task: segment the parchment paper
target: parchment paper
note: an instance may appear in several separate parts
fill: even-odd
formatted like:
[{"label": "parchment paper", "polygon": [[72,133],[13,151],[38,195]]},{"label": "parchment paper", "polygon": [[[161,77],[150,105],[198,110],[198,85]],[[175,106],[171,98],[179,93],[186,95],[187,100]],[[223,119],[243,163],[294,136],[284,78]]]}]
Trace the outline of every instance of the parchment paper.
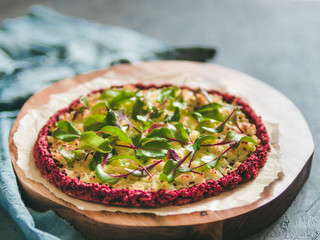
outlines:
[{"label": "parchment paper", "polygon": [[[194,212],[211,210],[214,211],[223,210],[247,205],[258,200],[265,187],[278,178],[278,173],[282,172],[281,161],[281,155],[279,145],[279,128],[277,123],[272,123],[263,118],[263,107],[256,106],[255,110],[257,114],[261,116],[271,138],[271,151],[268,156],[268,160],[256,179],[240,185],[233,190],[221,194],[217,196],[202,200],[202,201],[181,206],[173,206],[151,209],[147,208],[133,208],[117,207],[88,202],[76,199],[65,194],[41,176],[40,172],[35,165],[32,155],[32,150],[39,131],[42,127],[54,113],[63,108],[68,106],[74,99],[87,94],[96,89],[107,88],[113,85],[118,85],[141,82],[141,81],[130,77],[109,72],[108,74],[81,85],[64,93],[52,95],[49,103],[38,108],[30,110],[21,120],[19,127],[14,136],[14,141],[18,150],[18,159],[17,164],[24,170],[26,177],[42,184],[48,189],[57,197],[73,205],[82,210],[100,211],[136,213],[152,213],[160,216],[182,214],[186,214]],[[186,85],[194,88],[215,89],[229,93],[247,99],[241,95],[241,89],[232,89],[219,81],[208,81],[193,75],[176,72],[166,72],[142,79],[144,84],[153,83],[160,84],[169,83],[179,85]],[[260,95],[255,96],[249,96],[251,100]]]}]

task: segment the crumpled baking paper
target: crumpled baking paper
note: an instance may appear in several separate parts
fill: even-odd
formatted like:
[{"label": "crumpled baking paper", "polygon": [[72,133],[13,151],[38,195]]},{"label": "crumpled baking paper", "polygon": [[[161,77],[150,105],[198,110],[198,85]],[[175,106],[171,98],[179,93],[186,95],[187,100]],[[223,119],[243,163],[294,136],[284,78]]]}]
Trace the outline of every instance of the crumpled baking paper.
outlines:
[{"label": "crumpled baking paper", "polygon": [[[206,211],[216,211],[234,208],[250,204],[260,199],[261,195],[265,188],[278,178],[278,174],[282,171],[281,162],[281,154],[279,144],[279,128],[277,123],[272,123],[263,118],[264,107],[255,105],[255,110],[257,114],[261,116],[268,131],[271,141],[271,147],[266,164],[261,170],[257,178],[246,183],[239,185],[234,189],[223,193],[217,196],[209,198],[193,203],[181,206],[172,206],[157,208],[130,208],[104,205],[80,200],[65,194],[45,179],[35,165],[32,153],[33,146],[36,140],[39,131],[53,114],[59,110],[68,106],[74,100],[80,96],[84,96],[94,90],[104,88],[108,88],[114,85],[134,84],[139,82],[146,84],[159,84],[170,83],[180,86],[184,85],[194,88],[215,89],[241,97],[246,100],[245,96],[241,95],[241,88],[233,89],[220,81],[209,81],[191,74],[176,72],[165,72],[161,74],[152,75],[142,81],[125,75],[120,75],[113,72],[110,72],[105,75],[80,85],[64,93],[52,95],[49,103],[38,108],[30,110],[20,121],[20,124],[14,136],[14,141],[18,150],[18,159],[17,164],[22,168],[26,175],[26,177],[42,184],[58,198],[82,210],[115,212],[136,213],[152,213],[161,216],[181,214],[188,214],[193,212]],[[250,96],[251,100],[258,96]]]}]

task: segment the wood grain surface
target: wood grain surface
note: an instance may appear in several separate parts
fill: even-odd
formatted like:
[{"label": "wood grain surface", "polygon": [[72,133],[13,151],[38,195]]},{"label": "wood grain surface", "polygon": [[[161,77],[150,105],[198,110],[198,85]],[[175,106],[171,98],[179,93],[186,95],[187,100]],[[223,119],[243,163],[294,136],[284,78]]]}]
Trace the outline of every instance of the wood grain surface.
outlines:
[{"label": "wood grain surface", "polygon": [[[14,167],[22,188],[24,198],[28,205],[39,210],[46,210],[51,209],[71,223],[89,239],[133,239],[150,237],[154,239],[239,239],[264,228],[280,217],[293,201],[309,175],[313,153],[313,141],[308,127],[301,114],[289,100],[271,87],[241,73],[217,65],[186,62],[165,61],[161,62],[151,62],[134,65],[119,65],[107,69],[62,80],[35,94],[28,100],[21,110],[13,126],[9,139],[10,151]],[[141,79],[151,74],[173,70],[196,74],[207,79],[225,78],[227,82],[236,78],[240,80],[238,84],[249,83],[254,88],[262,87],[265,93],[270,92],[277,95],[280,100],[279,105],[291,110],[290,114],[296,119],[304,130],[304,141],[308,142],[310,147],[306,149],[297,149],[293,155],[291,147],[282,142],[283,160],[283,170],[278,179],[265,189],[260,200],[246,206],[220,211],[197,212],[189,214],[166,216],[158,216],[150,214],[130,214],[118,212],[114,213],[106,212],[94,212],[80,210],[56,197],[40,184],[27,178],[22,170],[17,164],[17,150],[12,138],[18,127],[19,121],[26,113],[30,109],[38,107],[48,102],[50,94],[64,92],[73,87],[102,75],[112,70],[117,73],[132,76]],[[292,131],[289,126],[281,126],[282,133],[286,135],[287,131]],[[293,138],[292,141],[302,141]]]}]

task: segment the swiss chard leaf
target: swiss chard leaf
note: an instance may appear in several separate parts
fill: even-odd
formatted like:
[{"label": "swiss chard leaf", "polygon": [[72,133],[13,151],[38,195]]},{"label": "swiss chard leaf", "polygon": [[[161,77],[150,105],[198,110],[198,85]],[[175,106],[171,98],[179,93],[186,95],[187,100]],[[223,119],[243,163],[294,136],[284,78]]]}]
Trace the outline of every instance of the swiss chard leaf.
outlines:
[{"label": "swiss chard leaf", "polygon": [[91,131],[85,132],[81,135],[79,147],[85,150],[90,150],[97,151],[103,153],[107,153],[111,151],[112,151],[112,147],[110,145],[110,141],[99,136],[94,132]]},{"label": "swiss chard leaf", "polygon": [[97,165],[102,163],[103,159],[104,161],[104,157],[105,155],[103,153],[99,152],[95,152],[88,166],[89,168],[89,170],[93,171],[95,170]]},{"label": "swiss chard leaf", "polygon": [[89,107],[89,102],[87,97],[81,97],[80,99],[80,103],[82,103],[85,107]]},{"label": "swiss chard leaf", "polygon": [[172,148],[172,145],[166,142],[160,141],[154,140],[156,141],[150,141],[143,145],[142,148],[144,149],[136,149],[136,156],[139,157],[143,157],[143,156],[155,158],[162,157],[166,156],[168,148]]},{"label": "swiss chard leaf", "polygon": [[153,107],[152,112],[151,110],[150,117],[151,119],[158,118],[163,114],[163,111],[160,111],[160,109],[155,107]]},{"label": "swiss chard leaf", "polygon": [[243,142],[241,141],[246,142],[250,142],[257,146],[258,146],[258,144],[252,137],[248,136],[243,136],[240,140],[239,142]]},{"label": "swiss chard leaf", "polygon": [[109,109],[109,111],[106,117],[104,123],[105,121],[105,125],[117,126],[119,125],[117,119],[115,112],[113,110]]},{"label": "swiss chard leaf", "polygon": [[134,96],[135,96],[135,92],[133,92],[125,90],[117,90],[115,94],[114,90],[108,89],[103,92],[101,96],[102,98],[107,97],[104,99],[106,99],[110,108],[116,108],[121,104],[130,98]]},{"label": "swiss chard leaf", "polygon": [[70,142],[81,137],[81,132],[74,126],[72,122],[68,121],[59,121],[57,125],[57,129],[52,133],[52,136],[66,142]]},{"label": "swiss chard leaf", "polygon": [[132,142],[135,147],[140,147],[141,146],[140,142],[141,138],[141,134],[135,134],[137,135],[133,135],[131,138]]},{"label": "swiss chard leaf", "polygon": [[[172,162],[170,163],[165,163],[169,165],[163,170],[162,177],[163,179],[167,179],[169,183],[173,182],[175,178],[179,173],[180,172],[184,172],[192,170],[182,165],[188,158],[191,154],[193,152],[189,152],[184,158],[177,162],[173,162],[175,161],[172,159],[167,160]],[[171,173],[168,173],[169,172]]]},{"label": "swiss chard leaf", "polygon": [[159,95],[158,96],[158,102],[162,102],[166,99],[171,99],[175,98],[176,92],[180,89],[176,86],[172,86],[174,87],[169,87],[162,90],[161,91]]},{"label": "swiss chard leaf", "polygon": [[209,155],[203,156],[200,160],[200,164],[208,163],[201,168],[210,169],[216,168],[215,167],[218,163],[219,159],[226,156],[223,155],[216,159],[216,160],[213,161],[211,160],[216,158],[216,156]]},{"label": "swiss chard leaf", "polygon": [[148,176],[146,172],[142,169],[137,169],[133,170],[128,168],[123,168],[132,175],[138,177],[144,177]]},{"label": "swiss chard leaf", "polygon": [[106,113],[107,111],[107,106],[105,102],[100,102],[91,107],[91,111],[95,114],[97,114]]},{"label": "swiss chard leaf", "polygon": [[167,179],[167,175],[163,173],[161,173],[159,177],[159,180],[163,182],[164,181]]},{"label": "swiss chard leaf", "polygon": [[223,106],[222,105],[214,102],[207,104],[197,109],[196,108],[196,113],[197,112],[201,114],[203,118],[210,118],[221,122],[224,121],[223,115],[221,113],[219,109]]},{"label": "swiss chard leaf", "polygon": [[100,99],[109,100],[114,98],[119,94],[119,90],[111,89],[107,89],[102,92],[100,97],[99,97]]},{"label": "swiss chard leaf", "polygon": [[99,130],[99,133],[106,133],[113,136],[117,136],[118,138],[118,140],[123,141],[127,143],[132,143],[131,139],[130,139],[126,133],[119,128],[114,126],[105,126]]},{"label": "swiss chard leaf", "polygon": [[202,143],[207,140],[212,140],[216,139],[216,137],[211,135],[203,135],[199,137],[198,137],[194,142],[193,144],[188,146],[187,149],[191,152],[192,152],[191,158],[189,163],[188,167],[190,167],[193,160],[197,151],[200,150],[201,144]]},{"label": "swiss chard leaf", "polygon": [[172,130],[168,128],[163,127],[161,128],[155,129],[145,137],[150,138],[155,137],[170,138],[174,138],[174,136]]},{"label": "swiss chard leaf", "polygon": [[138,115],[136,116],[137,120],[139,120],[143,122],[147,122],[148,120],[148,115]]},{"label": "swiss chard leaf", "polygon": [[204,118],[209,118],[222,122],[224,121],[224,117],[223,116],[218,108],[214,109],[210,111],[207,111],[201,112]]},{"label": "swiss chard leaf", "polygon": [[177,162],[181,160],[179,156],[175,150],[171,148],[169,150],[168,148],[167,157],[168,161],[170,159],[175,160],[173,161]]},{"label": "swiss chard leaf", "polygon": [[137,115],[137,119],[141,121],[142,121],[143,125],[143,130],[145,130],[149,129],[152,123],[153,122],[149,119],[151,118],[148,118],[148,115],[143,116],[141,115]]},{"label": "swiss chard leaf", "polygon": [[134,103],[134,100],[130,99],[126,99],[122,100],[118,102],[117,102],[116,106],[113,106],[113,109],[122,109],[126,111],[127,112],[131,111]]},{"label": "swiss chard leaf", "polygon": [[147,173],[150,177],[151,178],[152,178],[149,172],[148,171],[142,164],[139,160],[132,156],[128,155],[121,155],[119,156],[115,156],[109,159],[110,162],[117,159],[126,159],[136,163],[140,168],[141,166],[141,169]]},{"label": "swiss chard leaf", "polygon": [[[210,135],[204,135],[200,136],[196,139],[192,145],[187,146],[189,147],[188,149],[188,150],[192,150],[196,151],[200,149],[201,146],[200,145],[207,140],[215,140],[216,138],[216,136]],[[188,146],[191,146],[192,149],[189,149],[190,147]]]},{"label": "swiss chard leaf", "polygon": [[168,175],[174,170],[178,163],[174,161],[171,159],[167,160],[167,161],[163,168],[163,173],[167,175]]},{"label": "swiss chard leaf", "polygon": [[233,147],[235,148],[239,146],[241,142],[250,142],[257,146],[258,146],[258,144],[252,137],[248,136],[243,136],[243,135],[236,132],[231,132],[230,130],[226,136],[226,141],[234,141],[238,143]]},{"label": "swiss chard leaf", "polygon": [[224,130],[225,126],[229,120],[236,111],[236,109],[234,109],[224,121],[218,126],[214,128],[201,127],[203,128],[201,129],[203,129],[210,132],[215,133],[220,133]]},{"label": "swiss chard leaf", "polygon": [[113,148],[110,155],[113,156],[118,156],[118,153],[116,149],[114,148]]},{"label": "swiss chard leaf", "polygon": [[180,166],[178,169],[179,172],[184,173],[191,171],[192,169],[189,168],[184,166]]},{"label": "swiss chard leaf", "polygon": [[164,141],[164,142],[168,141],[167,138],[157,137],[149,137],[151,138],[146,137],[140,140],[140,145],[144,144],[150,141],[156,141],[154,140],[159,141]]},{"label": "swiss chard leaf", "polygon": [[130,121],[126,115],[125,110],[118,110],[120,111],[115,111],[116,116],[123,120],[124,121],[131,127],[137,131],[138,133],[142,133],[141,132],[138,128],[134,126],[132,122]]},{"label": "swiss chard leaf", "polygon": [[102,167],[101,164],[98,164],[96,167],[96,176],[104,183],[108,183],[109,185],[113,185],[119,182],[122,178],[123,177],[118,177],[109,175],[104,172]]},{"label": "swiss chard leaf", "polygon": [[164,121],[165,123],[170,122],[176,122],[180,121],[180,111],[178,107],[175,107],[174,113],[172,114],[167,114],[165,118],[164,117]]},{"label": "swiss chard leaf", "polygon": [[[124,169],[129,172],[131,174],[138,177],[146,177],[148,174],[145,170],[141,168],[137,168],[134,170],[126,168]],[[151,165],[144,167],[149,171],[150,171],[158,164],[164,160],[160,160],[156,162],[151,164]]]},{"label": "swiss chard leaf", "polygon": [[75,150],[67,150],[63,148],[60,145],[59,150],[60,153],[66,161],[68,166],[71,167],[72,167],[75,161],[80,160],[85,158],[86,154],[83,150],[79,149]]},{"label": "swiss chard leaf", "polygon": [[203,122],[211,122],[213,123],[218,121],[211,118],[208,118],[204,117],[201,113],[197,112],[195,112],[191,114],[196,118],[198,122],[202,123]]},{"label": "swiss chard leaf", "polygon": [[[105,133],[105,136],[104,134],[103,138],[107,138],[109,140],[110,144],[114,144],[118,139],[118,136],[107,134],[109,133]],[[101,132],[96,132],[99,133]]]},{"label": "swiss chard leaf", "polygon": [[148,109],[143,108],[147,105],[142,100],[140,97],[136,97],[136,100],[133,106],[132,110],[132,114],[131,116],[133,120],[138,120],[137,116],[140,115],[144,115],[148,113],[149,112]]},{"label": "swiss chard leaf", "polygon": [[170,183],[172,183],[174,180],[176,175],[176,171],[173,172],[173,171],[177,166],[179,164],[175,162],[171,159],[169,159],[164,166],[163,171],[163,172],[160,176],[160,181],[164,181],[166,180]]},{"label": "swiss chard leaf", "polygon": [[181,122],[178,123],[174,125],[176,129],[175,134],[174,132],[174,137],[178,140],[180,141],[187,142],[189,141],[188,135],[186,130]]},{"label": "swiss chard leaf", "polygon": [[205,112],[210,111],[214,109],[220,108],[223,106],[220,104],[215,102],[211,102],[211,103],[204,105],[199,108],[196,109],[196,111],[202,113],[200,112]]},{"label": "swiss chard leaf", "polygon": [[84,131],[96,131],[100,130],[104,125],[105,127],[105,115],[101,115],[95,114],[94,115],[90,115],[90,116],[86,118],[83,124],[83,127]]},{"label": "swiss chard leaf", "polygon": [[[203,167],[206,165],[210,164],[210,163],[220,159],[223,155],[224,155],[238,143],[236,142],[234,142],[230,145],[232,146],[230,146],[219,155],[216,157],[203,163],[204,164],[201,164],[198,166],[190,168],[190,170],[191,170]],[[214,163],[213,164],[214,166]]]},{"label": "swiss chard leaf", "polygon": [[214,128],[203,127],[200,129],[202,129],[209,132],[213,133],[217,133],[221,132],[220,129]]},{"label": "swiss chard leaf", "polygon": [[177,101],[172,101],[171,106],[172,104],[173,109],[175,107],[178,107],[180,109],[186,109],[188,108],[188,104],[185,102],[184,101],[182,96],[181,96],[177,98]]}]

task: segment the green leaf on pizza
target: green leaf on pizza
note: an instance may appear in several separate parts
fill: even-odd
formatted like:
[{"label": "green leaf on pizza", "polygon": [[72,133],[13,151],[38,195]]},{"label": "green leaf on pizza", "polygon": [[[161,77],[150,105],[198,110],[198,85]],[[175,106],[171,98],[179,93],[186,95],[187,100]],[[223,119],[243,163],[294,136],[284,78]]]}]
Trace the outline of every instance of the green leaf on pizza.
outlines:
[{"label": "green leaf on pizza", "polygon": [[216,120],[222,122],[224,121],[224,118],[222,114],[219,109],[223,106],[222,105],[214,102],[207,104],[195,110],[197,111],[194,111],[201,114],[203,118],[208,118]]},{"label": "green leaf on pizza", "polygon": [[143,145],[142,148],[143,149],[136,149],[136,156],[139,157],[148,157],[157,158],[166,156],[167,152],[169,148],[172,148],[172,145],[164,141],[154,140],[155,141],[150,141]]},{"label": "green leaf on pizza", "polygon": [[105,119],[105,125],[117,126],[118,125],[118,121],[115,113],[113,110],[109,109],[109,111]]},{"label": "green leaf on pizza", "polygon": [[163,168],[163,173],[167,175],[168,175],[174,170],[178,163],[171,159],[169,159],[166,163]]},{"label": "green leaf on pizza", "polygon": [[153,106],[150,116],[151,119],[159,118],[163,113],[164,112],[159,110],[161,109],[154,107]]},{"label": "green leaf on pizza", "polygon": [[220,157],[213,161],[211,161],[217,157],[214,155],[207,155],[203,156],[200,160],[200,165],[205,164],[203,163],[208,163],[200,168],[198,169],[202,170],[211,169],[215,168],[218,163],[218,162],[221,158],[225,157],[224,155],[220,156]]},{"label": "green leaf on pizza", "polygon": [[155,129],[146,136],[146,138],[158,137],[172,139],[170,138],[174,138],[173,132],[169,128],[163,127],[161,128]]},{"label": "green leaf on pizza", "polygon": [[210,111],[214,109],[220,108],[223,106],[220,104],[215,102],[211,102],[211,103],[204,105],[196,109],[196,111],[202,113],[200,112],[205,112]]},{"label": "green leaf on pizza", "polygon": [[[219,125],[214,128],[202,127],[203,130],[213,133],[219,133],[223,132],[224,129],[227,123],[236,112],[236,109],[235,109],[228,115],[230,116],[226,117],[224,121]],[[234,121],[236,121],[235,119]]]},{"label": "green leaf on pizza", "polygon": [[67,150],[63,148],[60,145],[59,150],[60,153],[66,161],[68,166],[71,167],[73,166],[75,161],[80,160],[85,158],[86,154],[83,150],[79,149],[75,150]]},{"label": "green leaf on pizza", "polygon": [[236,132],[233,132],[229,131],[226,136],[225,140],[228,141],[234,141],[238,143],[233,147],[235,148],[239,146],[241,142],[246,142],[250,143],[249,142],[254,144],[254,145],[258,146],[258,144],[252,137],[248,136],[245,135],[245,136]]},{"label": "green leaf on pizza", "polygon": [[85,107],[89,107],[89,102],[87,97],[81,97],[80,99],[80,103],[82,103]]},{"label": "green leaf on pizza", "polygon": [[184,128],[183,124],[180,122],[174,125],[167,123],[167,127],[158,128],[153,130],[153,131],[146,136],[147,138],[158,137],[165,138],[169,140],[173,140],[184,142],[188,143],[187,142],[189,141],[188,134],[188,129]]},{"label": "green leaf on pizza", "polygon": [[95,115],[90,115],[90,116],[86,118],[83,124],[83,127],[84,131],[97,131],[101,129],[102,127],[106,125],[105,120],[106,116],[105,115],[93,114]]},{"label": "green leaf on pizza", "polygon": [[131,116],[133,120],[141,120],[136,117],[139,115],[144,115],[148,113],[149,112],[148,109],[147,105],[145,103],[141,98],[142,97],[136,97],[135,103],[133,104]]},{"label": "green leaf on pizza", "polygon": [[92,157],[91,161],[90,161],[88,166],[89,168],[89,170],[93,171],[95,170],[97,165],[101,163],[102,163],[103,159],[104,161],[105,156],[106,155],[100,152],[95,152]]},{"label": "green leaf on pizza", "polygon": [[131,138],[131,140],[134,146],[136,147],[140,147],[141,146],[140,142],[141,138],[141,134],[135,134],[137,135],[133,135]]},{"label": "green leaf on pizza", "polygon": [[118,140],[128,143],[132,143],[132,141],[125,132],[120,129],[120,128],[113,126],[105,126],[99,130],[99,133],[103,133],[108,134],[112,136],[117,136]]},{"label": "green leaf on pizza", "polygon": [[107,183],[110,185],[113,185],[119,182],[119,181],[123,178],[109,175],[103,171],[102,165],[100,164],[99,163],[96,167],[95,172],[96,172],[96,176],[102,181],[100,182]]},{"label": "green leaf on pizza", "polygon": [[91,107],[91,111],[95,114],[107,113],[107,108],[108,110],[106,103],[104,102],[100,102]]},{"label": "green leaf on pizza", "polygon": [[212,135],[203,135],[201,136],[200,136],[195,140],[193,144],[188,146],[187,149],[190,151],[196,151],[200,149],[202,143],[208,140],[215,140],[216,138],[216,136]]},{"label": "green leaf on pizza", "polygon": [[188,136],[187,129],[186,130],[181,122],[178,123],[173,126],[176,128],[176,132],[175,130],[174,135],[175,139],[180,140],[178,141],[188,142],[189,140]]},{"label": "green leaf on pizza", "polygon": [[109,159],[109,162],[111,162],[118,159],[129,160],[135,163],[143,170],[151,177],[151,176],[148,171],[138,159],[133,156],[129,155],[117,155],[119,156],[115,156]]},{"label": "green leaf on pizza", "polygon": [[158,102],[162,102],[166,99],[172,99],[176,97],[176,94],[179,89],[177,86],[172,86],[174,87],[170,87],[162,89],[160,93],[157,98]]},{"label": "green leaf on pizza", "polygon": [[197,112],[193,112],[192,115],[193,116],[194,116],[199,123],[208,122],[214,123],[218,121],[211,118],[204,117],[201,113]]},{"label": "green leaf on pizza", "polygon": [[165,123],[170,122],[176,122],[180,121],[180,111],[178,107],[175,107],[174,109],[174,113],[172,114],[167,114],[165,118],[164,117],[164,121]]},{"label": "green leaf on pizza", "polygon": [[63,120],[64,121],[58,121],[57,125],[57,129],[52,133],[52,136],[66,142],[70,142],[81,137],[81,132],[76,128],[72,122]]},{"label": "green leaf on pizza", "polygon": [[119,107],[119,105],[123,104],[124,103],[134,96],[135,96],[135,92],[131,91],[123,90],[106,89],[108,90],[103,91],[100,97],[100,99],[106,100],[108,102],[108,106],[111,108],[115,109]]},{"label": "green leaf on pizza", "polygon": [[99,99],[107,100],[107,101],[112,99],[119,95],[119,90],[115,89],[107,89],[103,91],[100,96]]},{"label": "green leaf on pizza", "polygon": [[152,123],[152,121],[149,117],[148,119],[148,115],[142,116],[144,115],[137,115],[137,119],[141,121],[143,125],[143,130],[148,130],[150,127]]},{"label": "green leaf on pizza", "polygon": [[144,177],[148,176],[146,172],[142,169],[138,169],[134,170],[135,169],[124,168],[124,170],[125,170],[132,175],[138,177]]},{"label": "green leaf on pizza", "polygon": [[176,170],[174,173],[173,171],[176,167],[179,164],[171,159],[169,159],[164,166],[163,171],[163,172],[160,176],[160,181],[164,181],[166,180],[170,183],[172,183],[174,181],[176,174]]},{"label": "green leaf on pizza", "polygon": [[89,132],[84,132],[81,136],[80,140],[80,144],[79,147],[85,150],[89,150],[96,151],[103,153],[107,153],[111,151],[112,151],[112,147],[110,145],[110,141],[99,136],[94,132],[92,131],[87,131]]}]

